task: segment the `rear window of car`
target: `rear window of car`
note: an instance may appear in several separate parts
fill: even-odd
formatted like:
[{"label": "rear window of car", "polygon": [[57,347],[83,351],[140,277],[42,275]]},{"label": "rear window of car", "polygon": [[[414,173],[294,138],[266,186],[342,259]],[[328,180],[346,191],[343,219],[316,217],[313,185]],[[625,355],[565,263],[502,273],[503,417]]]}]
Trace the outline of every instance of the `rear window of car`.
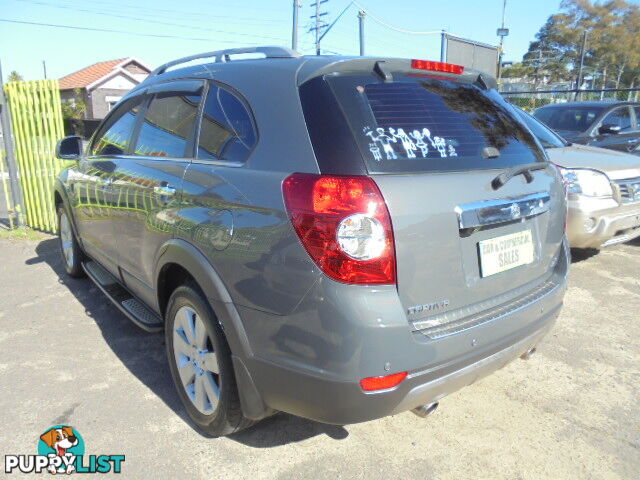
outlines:
[{"label": "rear window of car", "polygon": [[545,160],[545,156],[530,131],[520,123],[513,108],[495,91],[488,91],[466,82],[437,78],[399,76],[392,82],[383,83],[375,77],[339,76],[327,79],[341,106],[370,173],[390,173],[444,171],[453,171],[507,167]]},{"label": "rear window of car", "polygon": [[599,106],[554,106],[552,107],[543,107],[537,110],[533,113],[534,117],[538,119],[548,126],[557,131],[572,132],[582,132],[588,129],[589,127],[601,113],[605,107]]}]

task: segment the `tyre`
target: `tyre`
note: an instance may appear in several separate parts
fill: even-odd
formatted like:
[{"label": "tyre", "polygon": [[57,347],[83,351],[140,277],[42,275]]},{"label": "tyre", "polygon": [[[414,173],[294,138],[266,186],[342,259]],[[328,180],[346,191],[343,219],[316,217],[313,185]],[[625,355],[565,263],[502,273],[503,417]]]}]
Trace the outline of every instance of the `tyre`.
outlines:
[{"label": "tyre", "polygon": [[60,250],[65,269],[68,275],[75,278],[81,278],[86,276],[81,264],[84,258],[84,256],[75,236],[71,225],[71,221],[64,206],[59,206],[57,211],[58,219],[58,234]]},{"label": "tyre", "polygon": [[166,311],[165,330],[167,353],[171,374],[179,396],[191,419],[202,433],[215,437],[232,434],[254,423],[250,420],[245,418],[242,413],[229,347],[220,326],[209,304],[197,286],[193,284],[187,284],[177,288],[172,294]]}]

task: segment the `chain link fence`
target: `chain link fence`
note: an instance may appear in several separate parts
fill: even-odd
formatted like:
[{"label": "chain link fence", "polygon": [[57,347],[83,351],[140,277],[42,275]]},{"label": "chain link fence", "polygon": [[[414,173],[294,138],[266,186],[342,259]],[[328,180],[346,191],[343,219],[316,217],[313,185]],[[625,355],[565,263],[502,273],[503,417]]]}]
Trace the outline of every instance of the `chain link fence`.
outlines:
[{"label": "chain link fence", "polygon": [[523,91],[505,91],[501,92],[504,97],[513,104],[526,111],[530,111],[548,104],[559,103],[564,103],[578,101],[640,101],[640,88],[634,89],[611,89],[589,90],[545,90]]}]

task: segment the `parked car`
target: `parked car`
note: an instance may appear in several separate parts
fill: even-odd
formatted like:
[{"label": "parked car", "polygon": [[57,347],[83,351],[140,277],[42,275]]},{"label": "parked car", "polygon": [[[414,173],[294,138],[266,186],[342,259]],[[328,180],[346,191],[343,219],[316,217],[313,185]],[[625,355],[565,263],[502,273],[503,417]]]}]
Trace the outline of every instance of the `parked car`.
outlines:
[{"label": "parked car", "polygon": [[567,234],[571,246],[577,248],[600,248],[632,240],[640,236],[640,158],[620,152],[589,146],[568,143],[531,115],[519,110],[520,116],[540,141],[552,162],[560,167],[568,189],[568,219]]},{"label": "parked car", "polygon": [[532,112],[536,118],[554,130],[569,142],[611,149],[640,155],[640,103],[626,102],[597,102],[576,102],[546,105]]},{"label": "parked car", "polygon": [[[227,435],[279,410],[334,425],[360,422],[409,410],[426,417],[441,398],[523,355],[527,357],[550,329],[562,305],[569,260],[564,230],[566,207],[561,175],[548,162],[538,142],[496,90],[495,79],[457,65],[419,60],[330,56],[305,57],[276,46],[215,52],[183,58],[161,66],[120,101],[98,129],[84,155],[76,137],[65,138],[58,146],[59,157],[78,162],[60,174],[54,194],[60,221],[60,242],[65,268],[72,277],[86,273],[129,319],[148,331],[165,331],[168,361],[180,397],[193,423],[209,435]],[[179,67],[183,63],[210,58],[214,63]],[[266,58],[237,59],[248,52]]]}]

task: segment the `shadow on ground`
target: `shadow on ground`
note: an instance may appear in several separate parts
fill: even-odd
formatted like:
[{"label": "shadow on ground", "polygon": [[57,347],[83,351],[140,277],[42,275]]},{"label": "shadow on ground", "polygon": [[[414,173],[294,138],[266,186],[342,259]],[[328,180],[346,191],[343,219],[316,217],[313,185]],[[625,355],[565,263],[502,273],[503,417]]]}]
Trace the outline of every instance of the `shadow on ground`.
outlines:
[{"label": "shadow on ground", "polygon": [[[99,290],[89,279],[71,279],[65,272],[58,249],[58,240],[52,238],[40,242],[36,247],[37,256],[26,261],[27,266],[45,262],[57,274],[59,283],[69,290],[83,306],[88,316],[92,318],[99,327],[105,341],[127,369],[156,394],[172,411],[193,428],[175,390],[166,361],[164,337],[162,334],[150,334],[141,330],[130,322]],[[269,448],[301,441],[318,435],[325,434],[334,439],[342,439],[348,437],[348,432],[343,427],[323,424],[286,414],[279,414],[263,421],[251,428],[228,437],[245,445],[257,448]]]},{"label": "shadow on ground", "polygon": [[599,250],[593,248],[589,248],[583,249],[571,248],[571,263],[577,263],[588,259],[598,254]]}]

